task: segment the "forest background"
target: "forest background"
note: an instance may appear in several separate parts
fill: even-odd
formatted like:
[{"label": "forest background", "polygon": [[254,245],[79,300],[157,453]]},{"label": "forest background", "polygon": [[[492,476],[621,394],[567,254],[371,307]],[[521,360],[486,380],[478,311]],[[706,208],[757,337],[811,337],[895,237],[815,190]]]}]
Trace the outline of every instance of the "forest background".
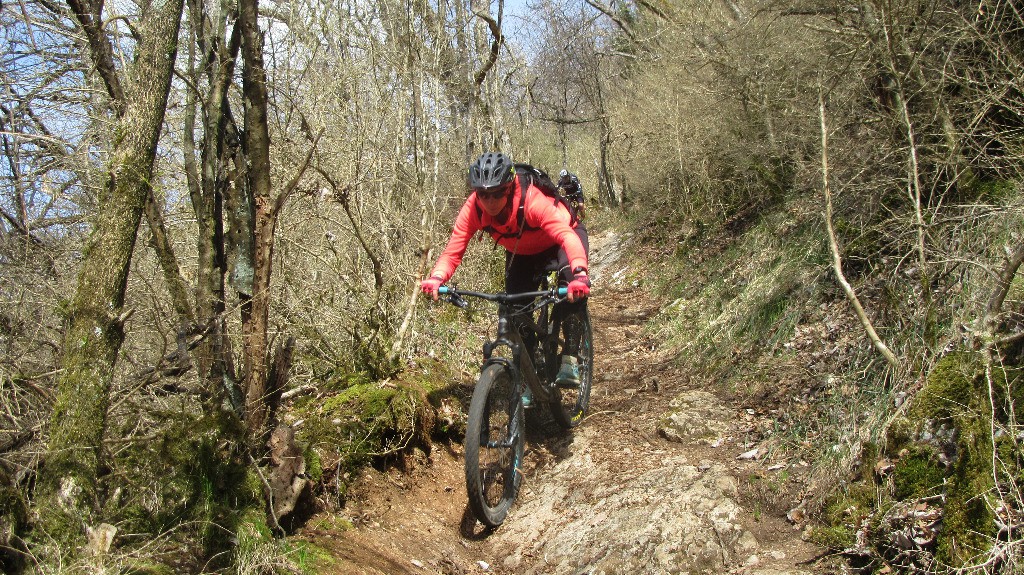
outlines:
[{"label": "forest background", "polygon": [[[450,315],[418,305],[417,282],[435,257],[465,196],[465,165],[481,151],[496,149],[554,172],[565,166],[581,175],[595,224],[628,230],[653,271],[633,280],[676,301],[651,326],[714,381],[734,392],[770,397],[780,405],[778,449],[807,456],[817,471],[809,510],[821,519],[821,544],[859,556],[891,554],[893,541],[858,538],[864,524],[878,526],[897,502],[945,502],[941,534],[926,540],[910,562],[919,569],[1020,569],[1022,430],[1015,417],[1021,347],[1021,212],[1024,19],[1019,2],[910,0],[530,2],[512,18],[500,1],[162,0],[128,2],[24,0],[3,3],[0,230],[0,457],[0,553],[5,571],[77,572],[113,549],[136,572],[230,570],[242,560],[245,524],[283,534],[301,521],[302,493],[338,493],[351,466],[395,455],[443,427],[437,387],[472,361],[477,345]],[[755,377],[786,366],[794,336],[835,340],[835,330],[854,342],[824,368],[801,365],[793,390]],[[492,286],[500,274],[489,244],[480,242],[459,275],[461,282]],[[852,320],[818,335],[800,331],[831,305],[851,310]],[[301,452],[302,470],[282,463]]]}]

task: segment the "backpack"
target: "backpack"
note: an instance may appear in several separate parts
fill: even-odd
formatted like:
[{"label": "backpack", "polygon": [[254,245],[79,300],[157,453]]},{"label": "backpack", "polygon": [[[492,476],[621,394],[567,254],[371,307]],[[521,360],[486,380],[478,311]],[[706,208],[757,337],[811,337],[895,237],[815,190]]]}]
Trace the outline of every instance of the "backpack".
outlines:
[{"label": "backpack", "polygon": [[[559,193],[559,188],[551,179],[545,171],[525,163],[515,163],[514,167],[520,183],[521,201],[517,211],[517,233],[503,233],[499,232],[491,226],[486,226],[482,229],[490,234],[496,234],[504,238],[520,237],[524,231],[540,229],[528,224],[525,220],[526,193],[531,182],[546,195],[554,200],[563,204],[570,213],[570,227],[575,228],[579,222],[575,204],[569,201],[566,197]],[[481,208],[477,206],[478,217],[482,214]]]}]

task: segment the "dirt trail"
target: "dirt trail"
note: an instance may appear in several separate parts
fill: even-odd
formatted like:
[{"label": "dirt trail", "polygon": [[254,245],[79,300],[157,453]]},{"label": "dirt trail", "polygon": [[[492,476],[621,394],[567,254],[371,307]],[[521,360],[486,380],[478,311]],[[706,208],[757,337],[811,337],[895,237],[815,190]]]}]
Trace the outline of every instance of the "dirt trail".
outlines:
[{"label": "dirt trail", "polygon": [[[466,505],[461,446],[436,445],[429,455],[420,454],[411,472],[367,470],[354,486],[341,517],[317,517],[302,534],[335,554],[329,572],[350,574],[475,573],[524,574],[598,574],[741,573],[755,575],[792,575],[813,573],[805,563],[819,552],[801,539],[799,529],[785,521],[800,470],[753,459],[736,459],[751,448],[749,433],[758,426],[758,410],[736,404],[690,385],[688,376],[643,333],[644,322],[659,311],[659,303],[645,298],[641,291],[612,281],[618,262],[615,238],[605,235],[592,245],[598,287],[590,304],[595,327],[596,370],[590,415],[572,434],[563,434],[543,411],[531,412],[522,491],[505,524],[490,532],[472,520]],[[339,530],[346,521],[354,527]]]}]

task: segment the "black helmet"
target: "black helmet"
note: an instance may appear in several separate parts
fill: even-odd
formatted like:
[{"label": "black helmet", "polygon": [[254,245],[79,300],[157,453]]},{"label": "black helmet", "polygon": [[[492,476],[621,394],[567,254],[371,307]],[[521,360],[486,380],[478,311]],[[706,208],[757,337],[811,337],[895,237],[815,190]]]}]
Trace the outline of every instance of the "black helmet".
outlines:
[{"label": "black helmet", "polygon": [[504,154],[488,152],[481,155],[469,168],[468,181],[470,188],[474,190],[489,190],[509,184],[514,179],[515,169],[512,160]]}]

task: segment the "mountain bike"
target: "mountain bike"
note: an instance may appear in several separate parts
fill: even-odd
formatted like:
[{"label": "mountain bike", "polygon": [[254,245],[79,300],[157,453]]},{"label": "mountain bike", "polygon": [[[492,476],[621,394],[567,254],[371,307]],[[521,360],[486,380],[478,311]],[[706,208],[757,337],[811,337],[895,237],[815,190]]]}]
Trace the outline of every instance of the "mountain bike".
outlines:
[{"label": "mountain bike", "polygon": [[[481,523],[494,528],[503,522],[518,493],[522,477],[521,466],[524,452],[525,432],[524,394],[530,389],[533,405],[548,405],[556,422],[564,429],[573,428],[582,421],[589,403],[593,372],[592,327],[585,307],[571,314],[565,313],[559,304],[565,299],[566,287],[548,288],[549,281],[546,277],[541,283],[542,291],[514,294],[473,292],[442,285],[438,293],[452,304],[463,308],[468,306],[467,296],[498,303],[499,309],[496,338],[483,345],[483,365],[470,403],[464,447],[467,492],[471,511]],[[555,379],[561,363],[561,351],[566,343],[563,333],[578,339],[579,386],[556,384]]]}]

